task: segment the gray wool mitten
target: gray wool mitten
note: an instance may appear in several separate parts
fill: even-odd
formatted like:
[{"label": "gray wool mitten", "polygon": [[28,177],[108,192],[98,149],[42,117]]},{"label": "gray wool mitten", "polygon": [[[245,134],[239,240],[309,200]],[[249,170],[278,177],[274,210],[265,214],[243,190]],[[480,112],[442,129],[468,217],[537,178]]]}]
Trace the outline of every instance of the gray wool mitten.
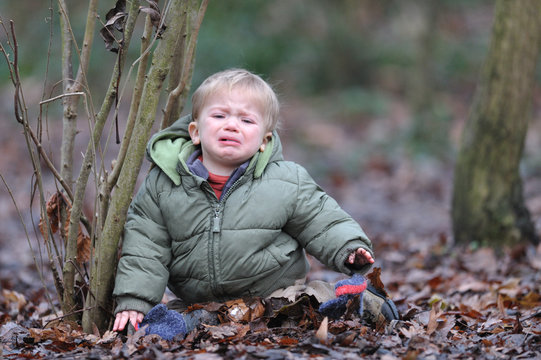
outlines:
[{"label": "gray wool mitten", "polygon": [[146,329],[146,334],[156,334],[167,340],[171,340],[178,335],[184,336],[188,333],[184,316],[176,311],[167,309],[166,305],[162,304],[158,304],[149,311],[141,323],[141,326],[149,325]]}]

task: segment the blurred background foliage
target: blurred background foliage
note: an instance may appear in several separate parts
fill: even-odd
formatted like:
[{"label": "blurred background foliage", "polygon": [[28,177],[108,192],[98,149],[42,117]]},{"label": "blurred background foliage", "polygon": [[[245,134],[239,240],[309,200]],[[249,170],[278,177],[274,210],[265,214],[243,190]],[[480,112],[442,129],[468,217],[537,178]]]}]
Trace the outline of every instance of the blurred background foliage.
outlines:
[{"label": "blurred background foliage", "polygon": [[[211,0],[199,34],[192,90],[210,74],[231,67],[243,67],[260,74],[274,86],[282,101],[282,121],[280,134],[286,158],[301,163],[322,187],[340,202],[342,206],[372,232],[389,232],[392,228],[431,233],[448,227],[448,212],[453,174],[453,165],[463,126],[471,106],[480,70],[489,45],[494,6],[493,0],[272,0]],[[14,20],[20,51],[19,57],[25,97],[32,119],[36,119],[40,100],[60,94],[60,40],[56,0],[0,1],[0,15],[6,27],[9,19]],[[106,49],[97,31],[114,1],[101,1],[88,79],[95,108],[101,104],[116,56]],[[21,151],[22,139],[11,134],[21,132],[13,117],[13,90],[5,64],[0,64],[0,149],[4,155]],[[535,91],[533,114],[521,170],[529,177],[541,175],[541,142],[540,91]],[[144,16],[140,16],[123,75],[124,94],[119,113],[121,132],[133,82],[129,82],[130,66],[139,55],[139,43]],[[86,19],[87,1],[69,1],[73,32],[80,44]],[[17,177],[10,184],[20,184],[28,179],[29,169],[3,155],[0,159],[0,171]],[[61,104],[55,101],[46,108],[48,129],[59,128],[61,117]],[[83,152],[88,140],[88,123],[80,121],[78,143]],[[57,156],[60,131],[49,131],[49,152]],[[536,188],[527,182],[525,197],[529,198]],[[117,148],[110,146],[109,163],[116,155]],[[531,206],[541,212],[541,201]]]},{"label": "blurred background foliage", "polygon": [[[351,148],[347,156],[358,165],[365,154],[364,143],[373,151],[390,152],[394,150],[418,157],[432,157],[445,161],[453,158],[460,126],[452,126],[465,120],[482,61],[487,50],[492,19],[493,2],[489,0],[470,1],[464,0],[417,0],[413,1],[327,0],[229,0],[210,2],[199,36],[193,85],[194,89],[207,75],[229,67],[244,67],[260,74],[274,85],[284,104],[284,137],[301,145],[317,147],[304,160],[325,158],[328,149],[319,145],[318,131],[310,131],[316,139],[306,139],[309,121],[342,126],[348,134],[358,135],[357,147]],[[1,1],[0,11],[3,21],[14,19],[19,44],[21,73],[29,85],[25,87],[26,93],[35,91],[37,96],[49,97],[60,93],[60,37],[56,1],[33,1],[30,9],[28,1]],[[105,50],[100,37],[96,35],[89,77],[92,94],[102,96],[116,55]],[[74,36],[81,41],[87,8],[86,1],[69,1]],[[0,82],[4,99],[9,92],[7,67],[0,65]],[[101,1],[99,13],[102,21],[112,2]],[[136,59],[139,51],[133,40],[129,57]],[[102,98],[94,98],[93,103],[98,105]],[[42,85],[47,71],[47,84]],[[10,106],[8,99],[2,104]],[[303,113],[306,108],[311,114]]]}]

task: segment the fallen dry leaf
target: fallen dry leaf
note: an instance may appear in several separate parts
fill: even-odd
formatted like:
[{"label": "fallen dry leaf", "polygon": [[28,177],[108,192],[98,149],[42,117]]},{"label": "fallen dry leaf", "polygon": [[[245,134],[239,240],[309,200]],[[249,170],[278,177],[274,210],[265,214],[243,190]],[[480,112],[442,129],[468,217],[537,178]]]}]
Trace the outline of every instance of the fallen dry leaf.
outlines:
[{"label": "fallen dry leaf", "polygon": [[5,306],[12,307],[14,306],[17,311],[20,311],[27,303],[27,301],[24,295],[12,290],[2,289],[2,296],[4,300],[3,302]]},{"label": "fallen dry leaf", "polygon": [[318,329],[315,334],[315,336],[322,344],[326,344],[327,343],[328,335],[328,317],[324,317]]},{"label": "fallen dry leaf", "polygon": [[265,312],[265,307],[260,299],[256,298],[245,301],[241,299],[229,301],[225,303],[227,310],[227,316],[231,321],[238,322],[245,322],[254,321],[257,319],[262,317]]},{"label": "fallen dry leaf", "polygon": [[377,267],[374,267],[371,272],[366,275],[370,282],[374,287],[377,290],[381,293],[388,297],[388,295],[385,289],[385,287],[383,283],[380,278],[381,274],[381,268]]},{"label": "fallen dry leaf", "polygon": [[441,303],[442,302],[438,301],[434,303],[433,302],[429,317],[429,320],[427,325],[427,329],[426,333],[431,336],[436,330],[438,326],[438,319],[442,312],[441,307]]}]

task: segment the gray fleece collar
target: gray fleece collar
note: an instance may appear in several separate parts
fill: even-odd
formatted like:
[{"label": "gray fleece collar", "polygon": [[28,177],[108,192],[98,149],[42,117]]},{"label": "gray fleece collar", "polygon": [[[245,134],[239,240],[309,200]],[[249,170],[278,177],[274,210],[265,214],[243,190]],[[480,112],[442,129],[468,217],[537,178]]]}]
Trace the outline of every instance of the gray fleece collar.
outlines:
[{"label": "gray fleece collar", "polygon": [[[191,154],[186,163],[188,168],[193,174],[202,178],[207,181],[209,177],[209,172],[208,170],[199,159],[199,157],[202,153],[201,149],[199,148]],[[250,163],[251,158],[244,163],[234,170],[234,171],[228,179],[222,191],[220,199],[221,199],[238,179],[244,174]]]}]

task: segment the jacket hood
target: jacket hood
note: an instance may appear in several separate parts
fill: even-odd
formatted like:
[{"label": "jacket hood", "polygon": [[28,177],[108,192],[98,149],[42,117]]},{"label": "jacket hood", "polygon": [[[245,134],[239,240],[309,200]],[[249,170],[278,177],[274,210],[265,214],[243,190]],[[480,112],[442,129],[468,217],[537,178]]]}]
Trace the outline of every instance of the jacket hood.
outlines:
[{"label": "jacket hood", "polygon": [[[181,177],[177,169],[180,165],[189,172],[186,162],[188,158],[197,148],[192,142],[188,130],[188,126],[192,119],[191,115],[187,115],[174,122],[171,126],[160,131],[153,135],[147,144],[146,155],[148,160],[152,162],[157,166],[178,186],[181,182]],[[257,152],[250,162],[247,171],[253,169],[254,178],[260,177],[267,165],[271,162],[279,160],[283,160],[282,147],[277,131],[273,131],[272,138],[266,147],[264,152]]]}]

